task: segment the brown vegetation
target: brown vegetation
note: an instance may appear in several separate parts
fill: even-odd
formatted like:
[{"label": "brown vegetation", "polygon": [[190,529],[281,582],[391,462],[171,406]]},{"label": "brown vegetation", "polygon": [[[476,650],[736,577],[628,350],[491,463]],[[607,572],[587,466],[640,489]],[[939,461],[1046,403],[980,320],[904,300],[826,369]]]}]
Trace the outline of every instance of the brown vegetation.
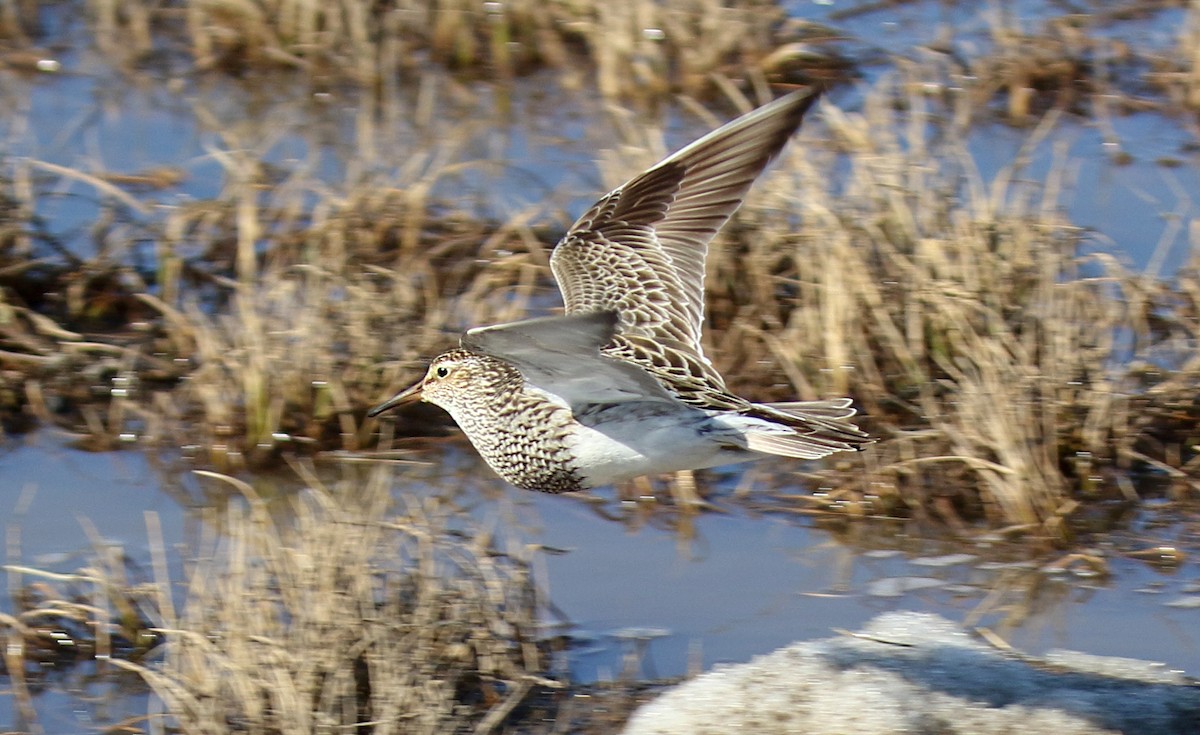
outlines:
[{"label": "brown vegetation", "polygon": [[166,708],[161,721],[149,725],[187,732],[311,732],[373,723],[374,732],[435,733],[498,730],[513,713],[562,687],[550,672],[550,639],[541,635],[544,601],[532,578],[531,549],[493,537],[462,519],[462,510],[445,497],[403,495],[394,508],[390,472],[380,467],[353,473],[331,489],[300,468],[310,488],[283,508],[271,509],[247,483],[211,474],[209,482],[228,482],[238,494],[206,513],[204,536],[183,585],[183,606],[177,610],[166,552],[158,538],[153,579],[136,584],[127,578],[120,551],[97,544],[98,564],[67,576],[16,569],[37,582],[25,588],[26,609],[0,619],[8,653],[8,673],[18,700],[32,714],[26,670],[38,677],[36,650],[48,647],[84,660],[96,655],[140,676]]},{"label": "brown vegetation", "polygon": [[[1136,466],[1165,472],[1181,491],[1195,486],[1191,356],[1196,307],[1192,268],[1172,280],[1131,274],[1063,217],[1057,202],[1064,169],[1032,182],[1019,159],[989,182],[979,177],[964,144],[969,127],[1003,89],[1013,116],[1041,120],[1029,134],[1032,151],[1080,95],[1104,96],[1108,78],[1096,70],[1116,52],[1087,40],[1087,23],[1065,21],[1031,37],[1005,17],[993,22],[995,64],[978,62],[970,76],[941,57],[904,63],[871,90],[860,113],[823,103],[825,125],[811,125],[713,249],[709,287],[712,354],[734,385],[759,398],[853,393],[884,442],[856,460],[834,465],[821,481],[890,513],[933,512],[949,522],[981,518],[1048,529],[1057,537],[1080,499],[1134,496],[1125,473]],[[10,431],[46,419],[74,427],[91,446],[106,448],[130,441],[180,447],[203,464],[231,470],[268,465],[295,451],[371,449],[378,424],[363,418],[363,408],[420,373],[422,359],[450,344],[465,326],[516,318],[551,305],[545,254],[570,217],[555,210],[552,229],[526,209],[500,221],[482,215],[460,183],[485,163],[471,157],[472,126],[439,119],[460,101],[429,101],[431,89],[469,98],[454,83],[431,80],[415,104],[392,88],[366,104],[355,120],[358,151],[347,167],[367,172],[380,157],[397,160],[398,169],[332,186],[316,177],[316,154],[284,172],[268,162],[272,141],[283,133],[271,119],[223,121],[214,104],[195,103],[198,119],[224,142],[209,151],[224,171],[224,189],[212,199],[169,205],[156,193],[178,185],[181,173],[111,174],[22,160],[4,187],[10,215],[0,241],[0,410]],[[209,58],[219,45],[316,59],[319,40],[355,37],[356,13],[318,18],[236,4],[190,4],[184,16],[198,58]],[[64,182],[90,190],[103,204],[94,257],[77,254],[41,234],[30,214]],[[167,37],[176,11],[94,3],[90,17],[98,37]],[[639,122],[602,166],[610,186],[664,154],[661,132]],[[1045,114],[1011,96],[1039,87],[1016,67],[1042,52],[1076,65],[1055,84],[1072,88],[1071,97],[1053,96]],[[421,131],[409,141],[382,147],[380,121],[406,117]],[[445,18],[468,19],[448,6],[422,6],[446,38],[461,36]],[[748,106],[735,82],[708,77],[735,105]],[[262,36],[263,43],[220,41],[215,27]],[[130,262],[144,242],[153,250],[150,270]],[[766,76],[749,70],[743,80],[766,93]],[[520,2],[496,10],[520,15]],[[1037,61],[1039,74],[1058,67]],[[691,12],[684,4],[660,12]]]},{"label": "brown vegetation", "polygon": [[[787,19],[774,2],[584,3],[480,2],[316,3],[192,0],[183,4],[93,0],[86,4],[90,43],[121,59],[130,80],[185,90],[223,174],[221,191],[206,200],[173,197],[188,171],[109,172],[0,155],[0,414],[6,433],[56,423],[98,450],[129,444],[176,449],[198,465],[239,473],[334,449],[365,455],[380,447],[380,427],[364,409],[423,372],[422,360],[453,343],[462,328],[544,312],[558,303],[546,266],[549,248],[571,219],[563,204],[617,184],[666,153],[662,119],[613,105],[600,187],[556,193],[544,207],[495,215],[468,182],[490,163],[479,158],[479,90],[460,78],[500,80],[552,68],[560,94],[592,87],[611,100],[660,101],[666,92],[721,96],[729,107],[750,107],[743,95],[769,96],[771,81],[842,78],[846,64],[826,48],[838,34]],[[922,49],[872,85],[854,111],[826,102],[712,249],[708,286],[710,354],[735,389],[759,400],[853,394],[879,444],[807,472],[821,502],[845,515],[929,516],[957,529],[977,520],[1064,543],[1091,500],[1137,501],[1149,474],[1176,497],[1200,488],[1195,386],[1200,375],[1200,224],[1188,222],[1193,258],[1171,277],[1130,272],[1106,245],[1068,220],[1059,202],[1067,177],[1064,160],[1034,178],[1027,160],[1067,113],[1106,117],[1152,104],[1123,86],[1130,78],[1163,96],[1152,103],[1186,119],[1200,104],[1200,2],[1192,0],[1170,52],[1124,47],[1093,32],[1121,15],[1063,18],[1032,29],[997,14],[986,53],[963,60],[944,49]],[[317,730],[372,722],[376,732],[492,731],[541,693],[555,708],[548,643],[537,636],[542,591],[531,580],[529,552],[466,528],[447,498],[389,500],[388,474],[379,469],[327,490],[315,476],[282,520],[244,483],[221,476],[240,496],[207,519],[207,545],[189,570],[183,607],[175,611],[162,553],[152,579],[133,579],[116,555],[66,578],[14,569],[28,578],[13,614],[0,616],[16,705],[28,709],[35,663],[62,656],[64,633],[75,657],[116,656],[165,702],[173,725],[190,732]],[[217,111],[229,88],[259,100],[276,83],[304,98],[331,89],[357,106],[344,183],[319,176],[319,133],[305,139],[310,156],[281,170],[270,150],[277,138],[326,123],[316,102],[297,105],[304,123],[286,130],[273,100],[233,120]],[[0,75],[42,72],[36,2],[0,6]],[[973,124],[997,118],[1029,126],[1027,150],[990,180],[981,177],[965,143]],[[57,240],[34,213],[69,189],[99,202],[84,252]],[[777,507],[805,507],[788,475],[774,478]],[[687,98],[695,132],[720,120]],[[419,434],[432,428],[411,419],[400,430]],[[166,83],[138,69],[165,66]],[[489,114],[509,104],[501,90]]]},{"label": "brown vegetation", "polygon": [[[1116,473],[1152,456],[1191,457],[1194,436],[1190,429],[1164,441],[1164,424],[1196,414],[1181,374],[1146,369],[1152,354],[1188,372],[1196,306],[1185,279],[1176,286],[1127,272],[1112,256],[1087,247],[1087,235],[1063,219],[1058,203],[1059,173],[1040,183],[1023,178],[1020,159],[991,181],[980,181],[959,132],[938,121],[914,84],[897,83],[894,95],[883,90],[857,115],[826,107],[834,149],[800,145],[742,214],[745,239],[713,250],[715,304],[737,309],[716,359],[729,365],[754,366],[765,351],[782,364],[793,388],[808,397],[849,390],[863,401],[875,429],[889,439],[862,457],[862,471],[831,470],[821,474],[823,485],[851,486],[898,512],[904,505],[933,509],[955,523],[959,515],[1048,528],[1057,536],[1079,499],[1119,495]],[[741,369],[735,373],[750,386],[768,384],[775,376]],[[1196,488],[1196,480],[1176,470],[1181,492]],[[1054,125],[1052,116],[1032,135],[1031,147]],[[846,165],[845,179],[820,175]],[[906,111],[902,119],[892,105],[898,100]]]},{"label": "brown vegetation", "polygon": [[844,75],[846,63],[828,45],[837,39],[829,30],[792,20],[771,0],[685,0],[673,2],[602,3],[526,0],[483,2],[476,0],[402,0],[382,4],[358,0],[329,4],[276,0],[194,0],[167,7],[144,1],[89,0],[89,24],[102,50],[134,66],[169,50],[200,70],[216,70],[241,75],[265,69],[297,70],[325,85],[348,81],[370,87],[389,85],[432,61],[468,76],[503,80],[550,67],[581,87],[588,75],[605,96],[654,99],[669,91],[702,92],[712,88],[711,76],[758,66],[781,80]]}]

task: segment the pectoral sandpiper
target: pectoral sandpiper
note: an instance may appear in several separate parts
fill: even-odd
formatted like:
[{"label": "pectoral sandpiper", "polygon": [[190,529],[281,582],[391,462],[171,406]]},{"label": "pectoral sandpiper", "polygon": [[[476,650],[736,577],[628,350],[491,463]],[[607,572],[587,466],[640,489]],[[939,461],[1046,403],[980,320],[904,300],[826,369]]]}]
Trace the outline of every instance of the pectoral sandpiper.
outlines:
[{"label": "pectoral sandpiper", "polygon": [[657,473],[704,468],[776,455],[807,460],[858,449],[872,440],[848,420],[855,412],[849,399],[759,404],[732,394],[704,354],[700,343],[704,308],[704,262],[709,241],[740,205],[749,187],[797,129],[816,96],[800,90],[738,118],[679,151],[603,197],[574,224],[554,249],[549,262],[565,302],[566,315],[470,329],[461,339],[461,346],[435,357],[422,381],[368,411],[370,417],[412,400],[422,399],[446,409],[490,466],[507,481],[521,488],[550,492],[576,491]]}]

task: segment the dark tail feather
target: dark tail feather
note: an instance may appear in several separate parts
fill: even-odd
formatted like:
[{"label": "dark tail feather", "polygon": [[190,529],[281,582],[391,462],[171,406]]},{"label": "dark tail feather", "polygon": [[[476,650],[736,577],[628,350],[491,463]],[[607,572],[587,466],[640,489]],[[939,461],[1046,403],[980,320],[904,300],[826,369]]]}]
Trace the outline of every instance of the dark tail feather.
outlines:
[{"label": "dark tail feather", "polygon": [[763,453],[806,460],[821,458],[838,451],[856,451],[860,446],[851,443],[833,440],[815,433],[807,434],[778,434],[762,432],[764,433],[749,433],[745,436],[746,446],[750,450]]},{"label": "dark tail feather", "polygon": [[[804,458],[803,453],[825,449],[823,456],[835,451],[855,451],[875,441],[864,431],[848,420],[857,413],[848,397],[819,401],[754,404],[751,414],[778,422],[796,430],[797,436],[772,435],[758,443],[764,448],[754,450]],[[774,451],[765,448],[768,444],[774,447]]]}]

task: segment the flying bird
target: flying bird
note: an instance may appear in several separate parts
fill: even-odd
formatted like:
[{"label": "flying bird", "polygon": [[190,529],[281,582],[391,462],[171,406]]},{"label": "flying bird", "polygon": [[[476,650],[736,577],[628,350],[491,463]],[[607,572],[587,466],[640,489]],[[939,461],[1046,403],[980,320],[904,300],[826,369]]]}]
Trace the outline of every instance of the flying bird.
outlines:
[{"label": "flying bird", "polygon": [[785,403],[755,403],[731,393],[701,348],[707,245],[742,202],[750,186],[784,147],[817,97],[803,89],[747,113],[681,149],[604,196],[579,218],[554,248],[549,262],[565,303],[565,315],[473,328],[460,338],[460,346],[434,357],[423,380],[368,411],[372,417],[416,399],[445,408],[495,473],[519,488],[556,493],[595,488],[645,475],[711,467],[774,455],[809,460],[861,448],[873,440],[849,420],[855,413],[849,398]]}]

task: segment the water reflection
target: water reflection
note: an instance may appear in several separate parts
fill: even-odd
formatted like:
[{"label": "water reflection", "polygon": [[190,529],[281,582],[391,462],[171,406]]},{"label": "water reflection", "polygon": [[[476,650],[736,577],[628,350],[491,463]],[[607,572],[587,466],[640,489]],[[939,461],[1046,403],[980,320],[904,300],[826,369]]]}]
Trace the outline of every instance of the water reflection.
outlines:
[{"label": "water reflection", "polygon": [[[401,484],[418,475],[426,483],[450,476],[452,486],[480,493],[486,500],[472,512],[496,513],[530,539],[557,552],[544,557],[550,600],[593,642],[576,654],[574,672],[586,680],[628,669],[629,629],[663,629],[671,634],[645,643],[659,672],[678,676],[691,665],[743,660],[801,638],[818,637],[832,628],[853,628],[880,612],[899,609],[936,612],[971,627],[981,627],[1015,646],[1035,653],[1057,647],[1159,660],[1188,672],[1200,671],[1200,638],[1180,633],[1193,620],[1185,602],[1169,609],[1163,602],[1185,599],[1196,584],[1195,563],[1163,567],[1137,559],[1137,552],[1156,545],[1135,526],[1117,525],[1098,546],[1066,553],[995,533],[952,535],[917,522],[894,519],[848,521],[844,515],[797,516],[768,511],[746,487],[747,477],[735,471],[703,473],[698,480],[710,508],[700,511],[672,504],[666,485],[656,485],[657,494],[622,498],[618,491],[564,497],[517,492],[492,479],[474,454],[450,446],[445,467],[403,468]],[[1136,643],[1091,619],[1108,616],[1114,605],[1127,621],[1145,620],[1146,632]],[[750,488],[766,485],[804,487],[783,466],[765,466]],[[1177,543],[1187,526],[1178,519],[1158,538]],[[1150,600],[1142,590],[1153,580],[1163,599]]]},{"label": "water reflection", "polygon": [[[1135,559],[1132,553],[1166,544],[1195,543],[1195,528],[1143,516],[1096,547],[1069,556],[1030,548],[993,533],[960,539],[922,535],[918,524],[896,520],[823,523],[827,519],[777,513],[744,501],[755,492],[736,493],[739,474],[716,472],[697,477],[710,510],[673,506],[663,485],[658,495],[622,499],[616,491],[560,497],[512,490],[490,475],[477,457],[452,440],[390,469],[397,513],[416,498],[433,499],[464,532],[481,527],[537,549],[535,578],[548,600],[544,636],[567,636],[566,664],[574,681],[592,681],[639,675],[676,676],[720,662],[744,661],[796,640],[825,637],[831,629],[854,629],[884,610],[932,611],[972,627],[981,627],[1019,649],[1036,654],[1055,647],[1156,660],[1193,674],[1200,670],[1200,637],[1195,633],[1200,574],[1190,558],[1166,569]],[[105,545],[121,547],[147,569],[150,556],[143,509],[153,508],[161,520],[173,578],[182,580],[191,555],[219,540],[228,496],[240,492],[228,483],[194,475],[135,453],[92,454],[74,450],[48,432],[34,435],[20,448],[0,455],[4,504],[11,514],[4,533],[9,562],[69,572],[87,564],[97,549],[80,533],[82,515]],[[254,477],[249,483],[281,528],[293,522],[301,489],[320,483],[337,490],[336,502],[356,508],[372,467],[370,463],[331,456],[275,475]],[[45,679],[44,687],[87,690],[69,679]],[[6,597],[30,581],[9,575]],[[784,472],[777,482],[795,486],[796,480]],[[58,696],[38,694],[40,708]]]}]

